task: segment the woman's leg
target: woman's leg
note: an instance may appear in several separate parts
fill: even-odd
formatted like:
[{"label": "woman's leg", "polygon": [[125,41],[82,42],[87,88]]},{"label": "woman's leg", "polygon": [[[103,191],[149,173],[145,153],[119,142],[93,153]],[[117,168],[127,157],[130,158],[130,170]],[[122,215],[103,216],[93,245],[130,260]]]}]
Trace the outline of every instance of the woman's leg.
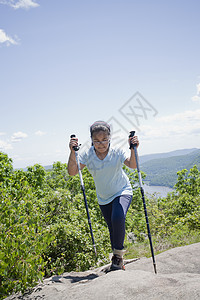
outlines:
[{"label": "woman's leg", "polygon": [[127,212],[132,200],[132,196],[130,195],[122,195],[114,199],[112,206],[112,214],[111,218],[112,222],[113,238],[113,249],[121,250],[124,248],[125,230],[125,220]]},{"label": "woman's leg", "polygon": [[112,249],[114,249],[113,244],[113,234],[112,223],[111,219],[112,213],[112,202],[106,205],[100,205],[100,210],[101,208],[102,213],[107,224],[109,230],[110,236],[111,245]]},{"label": "woman's leg", "polygon": [[106,205],[100,205],[101,210],[105,220],[108,226],[110,234],[111,245],[113,250],[116,249],[121,250],[124,248],[123,243],[124,245],[125,231],[125,220],[127,212],[132,200],[132,196],[130,195],[122,195],[118,197],[117,197],[110,203]]}]

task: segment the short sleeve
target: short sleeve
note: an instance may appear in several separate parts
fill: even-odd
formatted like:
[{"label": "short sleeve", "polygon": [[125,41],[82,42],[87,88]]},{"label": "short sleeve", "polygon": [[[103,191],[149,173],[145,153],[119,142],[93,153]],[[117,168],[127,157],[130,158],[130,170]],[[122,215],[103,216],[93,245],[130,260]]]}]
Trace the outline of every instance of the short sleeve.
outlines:
[{"label": "short sleeve", "polygon": [[86,152],[84,152],[84,153],[79,155],[79,162],[82,164],[87,165],[88,156]]},{"label": "short sleeve", "polygon": [[119,150],[119,154],[121,163],[124,163],[125,161],[128,157],[124,150],[120,149]]}]

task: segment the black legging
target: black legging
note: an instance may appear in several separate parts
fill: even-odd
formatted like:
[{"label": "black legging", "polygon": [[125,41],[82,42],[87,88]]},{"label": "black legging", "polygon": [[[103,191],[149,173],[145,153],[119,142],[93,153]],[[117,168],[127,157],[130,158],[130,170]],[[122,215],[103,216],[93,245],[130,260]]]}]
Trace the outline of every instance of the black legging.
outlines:
[{"label": "black legging", "polygon": [[132,195],[122,195],[117,197],[112,201],[112,202],[106,205],[100,205],[100,208],[107,224],[109,229],[112,249],[116,249],[121,250],[124,248],[125,228],[125,220],[127,212],[132,200]]}]

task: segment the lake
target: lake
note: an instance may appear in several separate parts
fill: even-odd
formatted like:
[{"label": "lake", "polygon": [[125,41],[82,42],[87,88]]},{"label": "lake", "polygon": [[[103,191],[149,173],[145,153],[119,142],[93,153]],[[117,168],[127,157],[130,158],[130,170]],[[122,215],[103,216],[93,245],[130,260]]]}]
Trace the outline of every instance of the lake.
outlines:
[{"label": "lake", "polygon": [[154,194],[154,193],[158,194],[158,197],[166,197],[168,193],[173,192],[174,190],[174,189],[164,186],[151,186],[144,184],[143,186],[145,194]]}]

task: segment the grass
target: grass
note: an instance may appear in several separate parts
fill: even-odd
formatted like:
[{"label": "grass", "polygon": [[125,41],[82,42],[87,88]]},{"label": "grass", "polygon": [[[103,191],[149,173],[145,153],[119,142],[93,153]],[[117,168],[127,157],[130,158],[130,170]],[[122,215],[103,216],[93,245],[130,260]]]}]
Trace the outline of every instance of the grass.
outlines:
[{"label": "grass", "polygon": [[[152,242],[154,251],[154,255],[158,254],[176,247],[178,247],[200,242],[200,231],[192,231],[188,233],[182,232],[183,233],[177,232],[172,235],[162,239],[158,237],[152,237]],[[125,248],[126,252],[124,256],[125,259],[137,258],[146,257],[151,257],[151,254],[149,240],[148,238],[141,242],[131,243],[126,240],[125,244]]]}]

